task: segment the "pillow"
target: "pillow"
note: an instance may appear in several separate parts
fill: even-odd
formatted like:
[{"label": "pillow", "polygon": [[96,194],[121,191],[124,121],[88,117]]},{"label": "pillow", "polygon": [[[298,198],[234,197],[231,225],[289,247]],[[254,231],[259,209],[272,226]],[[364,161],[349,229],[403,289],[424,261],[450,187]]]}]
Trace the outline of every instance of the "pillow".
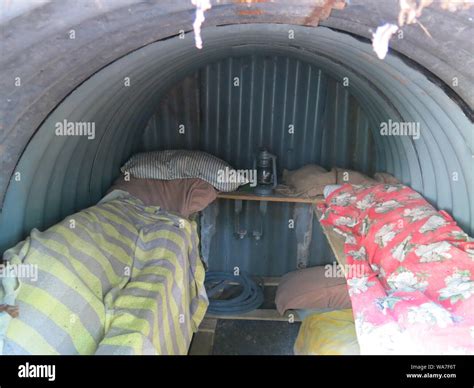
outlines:
[{"label": "pillow", "polygon": [[335,171],[328,171],[320,166],[313,164],[308,164],[296,170],[291,171],[284,169],[282,179],[285,186],[280,186],[277,191],[281,194],[285,195],[302,196],[302,195],[311,197],[323,195],[324,186],[336,183],[336,176]]},{"label": "pillow", "polygon": [[236,190],[240,185],[247,184],[248,180],[241,176],[237,179],[225,179],[225,172],[235,170],[227,163],[216,157],[201,151],[177,150],[165,150],[135,154],[121,169],[122,173],[129,172],[134,178],[169,180],[187,178],[199,178],[207,182],[220,191],[228,192]]},{"label": "pillow", "polygon": [[360,172],[355,171],[347,169],[337,167],[333,169],[336,173],[336,183],[341,185],[347,183],[357,185],[372,185],[380,183],[375,180]]},{"label": "pillow", "polygon": [[360,354],[360,350],[357,338],[352,309],[344,309],[344,310],[315,314],[304,319],[301,325],[294,347],[294,353],[297,355],[356,355]]},{"label": "pillow", "polygon": [[325,186],[323,192],[324,198],[326,198],[333,192],[343,186],[341,185],[337,185],[337,184],[335,185],[329,185]]},{"label": "pillow", "polygon": [[206,182],[200,179],[179,179],[173,180],[141,179],[131,178],[127,182],[122,175],[114,183],[109,192],[116,190],[122,190],[141,200],[145,205],[152,206],[160,206],[163,210],[175,212],[187,218],[189,215],[202,210],[217,198],[217,193],[213,186]]},{"label": "pillow", "polygon": [[332,310],[351,308],[351,303],[348,292],[345,278],[341,277],[326,277],[324,265],[291,272],[283,276],[278,287],[275,300],[277,309],[282,315],[286,310],[293,309],[334,309]]},{"label": "pillow", "polygon": [[392,175],[388,173],[384,172],[378,172],[374,174],[374,179],[378,181],[379,182],[387,184],[400,184],[401,182],[396,178]]}]

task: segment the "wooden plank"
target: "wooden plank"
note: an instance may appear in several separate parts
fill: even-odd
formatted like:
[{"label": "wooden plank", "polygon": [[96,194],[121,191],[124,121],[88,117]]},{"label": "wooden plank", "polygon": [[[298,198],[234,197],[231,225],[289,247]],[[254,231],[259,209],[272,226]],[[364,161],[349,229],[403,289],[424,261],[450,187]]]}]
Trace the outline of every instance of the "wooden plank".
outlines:
[{"label": "wooden plank", "polygon": [[[342,268],[345,274],[346,268],[346,256],[344,252],[344,246],[345,242],[343,236],[335,232],[334,231],[331,226],[321,224],[322,229],[335,256],[338,263]],[[322,214],[319,209],[315,208],[315,212],[318,220],[321,218]]]},{"label": "wooden plank", "polygon": [[214,342],[214,332],[198,332],[194,334],[188,353],[188,355],[212,355],[213,348]]},{"label": "wooden plank", "polygon": [[290,197],[277,194],[273,194],[268,196],[264,196],[258,195],[248,192],[240,192],[222,192],[217,195],[218,198],[227,199],[253,201],[283,202],[286,203],[305,203],[314,204],[321,203],[325,200],[321,197],[312,198],[296,197]]},{"label": "wooden plank", "polygon": [[275,309],[257,309],[250,312],[242,314],[236,315],[221,315],[207,314],[206,318],[222,319],[245,320],[252,320],[275,321],[283,321],[290,322],[290,320],[297,322],[301,321],[295,311],[287,311],[283,316]]},{"label": "wooden plank", "polygon": [[264,285],[267,286],[278,286],[281,280],[281,277],[264,277],[259,279],[262,279]]},{"label": "wooden plank", "polygon": [[217,324],[217,319],[208,318],[204,318],[200,325],[198,329],[198,331],[203,332],[214,332]]},{"label": "wooden plank", "polygon": [[[278,286],[281,280],[281,277],[256,277],[255,280],[262,281],[265,286]],[[239,282],[230,280],[226,282],[226,284],[235,285],[241,284]]]},{"label": "wooden plank", "polygon": [[198,332],[194,334],[188,353],[190,355],[211,355],[213,348],[215,331],[217,324],[217,319],[204,318],[199,327]]}]

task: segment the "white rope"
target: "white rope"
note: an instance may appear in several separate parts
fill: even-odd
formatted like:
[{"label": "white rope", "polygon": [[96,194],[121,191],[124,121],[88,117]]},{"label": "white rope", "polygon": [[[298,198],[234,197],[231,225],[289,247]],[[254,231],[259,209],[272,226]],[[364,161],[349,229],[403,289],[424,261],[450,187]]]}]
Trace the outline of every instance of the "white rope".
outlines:
[{"label": "white rope", "polygon": [[201,34],[201,28],[202,24],[205,20],[204,12],[212,7],[210,0],[191,0],[192,4],[196,6],[196,12],[195,19],[193,25],[194,32],[195,36],[195,44],[198,49],[202,49],[203,45]]}]

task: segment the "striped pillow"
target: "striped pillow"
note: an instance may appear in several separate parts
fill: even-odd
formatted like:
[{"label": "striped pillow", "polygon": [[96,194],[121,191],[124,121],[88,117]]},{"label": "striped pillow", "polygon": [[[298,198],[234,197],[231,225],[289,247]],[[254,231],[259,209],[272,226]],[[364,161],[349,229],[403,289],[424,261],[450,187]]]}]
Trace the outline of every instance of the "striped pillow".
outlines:
[{"label": "striped pillow", "polygon": [[248,183],[243,181],[237,182],[227,181],[219,178],[225,170],[234,170],[228,163],[210,154],[200,151],[178,150],[163,150],[136,154],[129,159],[120,170],[125,174],[129,172],[131,176],[135,178],[168,180],[188,178],[199,178],[214,186],[217,190],[227,192],[234,191],[242,184]]}]

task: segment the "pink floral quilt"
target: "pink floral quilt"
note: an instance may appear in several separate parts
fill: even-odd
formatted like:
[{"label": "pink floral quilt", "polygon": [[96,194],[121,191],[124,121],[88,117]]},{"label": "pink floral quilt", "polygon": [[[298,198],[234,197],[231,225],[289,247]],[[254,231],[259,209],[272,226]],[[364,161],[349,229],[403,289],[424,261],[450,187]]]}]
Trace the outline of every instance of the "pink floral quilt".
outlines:
[{"label": "pink floral quilt", "polygon": [[346,276],[354,314],[358,338],[362,354],[474,354],[474,240],[466,234],[446,212],[436,210],[419,194],[405,185],[391,185],[359,186],[346,184],[331,194],[320,208],[323,212],[321,223],[332,226],[337,232],[345,236],[345,252],[347,260]]}]

